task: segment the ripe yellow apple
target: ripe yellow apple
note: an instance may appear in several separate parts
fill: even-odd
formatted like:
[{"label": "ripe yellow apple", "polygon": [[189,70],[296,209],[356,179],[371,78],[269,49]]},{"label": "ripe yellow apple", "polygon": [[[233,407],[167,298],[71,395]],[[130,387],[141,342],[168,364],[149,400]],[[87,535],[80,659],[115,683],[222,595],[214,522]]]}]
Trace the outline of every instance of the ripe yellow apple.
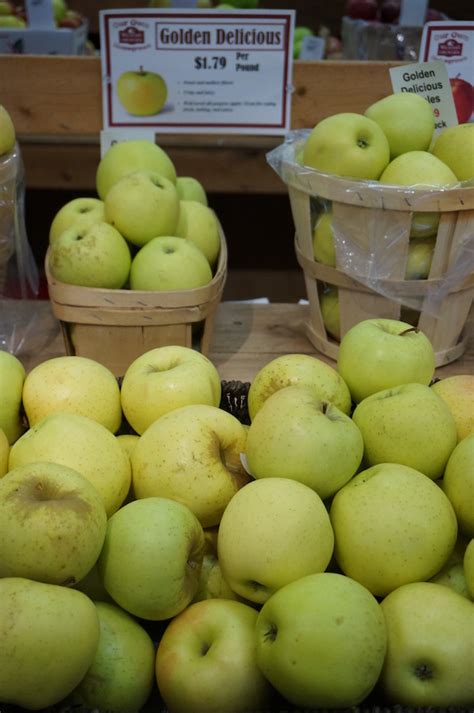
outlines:
[{"label": "ripe yellow apple", "polygon": [[381,99],[370,105],[364,115],[375,121],[383,131],[389,142],[391,159],[404,153],[417,150],[424,151],[429,149],[435,126],[434,115],[431,105],[424,97],[411,93],[396,92]]},{"label": "ripe yellow apple", "polygon": [[455,420],[457,428],[457,433],[458,441],[463,440],[467,436],[474,433],[474,374],[457,374],[452,376],[444,378],[434,383],[431,388],[445,401]]},{"label": "ripe yellow apple", "polygon": [[218,221],[213,210],[199,201],[193,200],[180,200],[179,205],[179,217],[175,234],[180,237],[186,238],[196,244],[202,250],[212,268],[215,264],[219,255],[220,245],[220,237]]},{"label": "ripe yellow apple", "polygon": [[435,240],[431,239],[419,240],[415,239],[409,241],[405,278],[407,280],[414,280],[427,279],[431,266],[435,245]]},{"label": "ripe yellow apple", "polygon": [[10,446],[8,440],[4,431],[0,427],[0,479],[7,473],[8,469],[8,462],[9,452]]},{"label": "ripe yellow apple", "polygon": [[206,206],[208,205],[207,195],[203,186],[197,179],[191,176],[178,176],[176,180],[176,186],[180,200],[190,200],[197,201]]},{"label": "ripe yellow apple", "polygon": [[315,260],[332,267],[336,267],[336,256],[334,242],[334,238],[332,230],[332,211],[326,211],[318,216],[313,232],[313,255]]},{"label": "ripe yellow apple", "polygon": [[333,286],[328,286],[323,290],[319,296],[319,298],[321,313],[326,330],[335,340],[340,340],[340,315],[338,289]]},{"label": "ripe yellow apple", "polygon": [[10,152],[14,148],[16,137],[15,128],[9,113],[4,106],[0,105],[0,156]]},{"label": "ripe yellow apple", "polygon": [[456,176],[461,181],[466,181],[474,177],[474,123],[468,123],[445,128],[437,137],[431,149],[432,153],[439,159],[449,166]]},{"label": "ripe yellow apple", "polygon": [[23,384],[25,379],[26,373],[22,363],[16,356],[4,350],[0,350],[0,426],[7,438],[10,445],[16,441],[24,430],[24,425],[20,413]]},{"label": "ripe yellow apple", "polygon": [[91,197],[80,197],[70,201],[60,208],[54,217],[50,227],[49,238],[50,244],[54,243],[60,234],[70,227],[75,226],[81,231],[96,223],[105,221],[105,216],[104,203],[99,199]]},{"label": "ripe yellow apple", "polygon": [[163,108],[166,102],[168,93],[166,83],[162,76],[155,72],[147,71],[140,67],[139,71],[127,71],[121,74],[117,81],[117,95],[120,102],[127,112],[136,116],[149,116],[158,114]]},{"label": "ripe yellow apple", "polygon": [[457,518],[460,531],[468,538],[474,537],[474,432],[460,441],[452,452],[446,466],[442,483],[442,487],[453,507]]},{"label": "ripe yellow apple", "polygon": [[458,183],[458,179],[452,170],[442,161],[428,151],[414,150],[400,155],[389,163],[379,178],[380,183],[401,186],[412,186],[418,188],[430,188],[454,186]]},{"label": "ripe yellow apple", "polygon": [[472,599],[474,600],[474,538],[468,544],[465,551],[463,562],[464,572],[469,593]]},{"label": "ripe yellow apple", "polygon": [[139,436],[136,434],[121,434],[117,436],[117,439],[129,459],[130,459],[133,450],[139,439]]},{"label": "ripe yellow apple", "polygon": [[132,261],[130,276],[130,289],[135,290],[158,291],[185,290],[201,287],[210,283],[212,279],[212,273],[210,265],[202,250],[193,242],[189,239],[172,236],[160,236],[152,239],[138,251]]}]

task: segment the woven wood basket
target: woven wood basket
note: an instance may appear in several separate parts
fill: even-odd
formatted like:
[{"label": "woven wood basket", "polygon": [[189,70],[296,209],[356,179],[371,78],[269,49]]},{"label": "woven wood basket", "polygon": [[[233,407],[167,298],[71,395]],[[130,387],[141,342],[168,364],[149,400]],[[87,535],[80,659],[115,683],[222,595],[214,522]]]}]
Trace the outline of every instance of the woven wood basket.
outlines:
[{"label": "woven wood basket", "polygon": [[[298,261],[304,272],[310,316],[305,326],[308,337],[317,349],[332,358],[337,360],[338,342],[326,331],[321,310],[320,293],[323,285],[333,285],[338,289],[341,337],[356,323],[369,318],[403,319],[403,305],[416,303],[416,326],[428,336],[434,347],[437,367],[452,361],[463,353],[467,339],[465,327],[474,296],[474,273],[463,274],[459,280],[453,279],[453,268],[463,262],[460,257],[474,252],[474,187],[461,187],[443,191],[415,190],[345,179],[320,173],[284,159],[277,170],[287,185],[296,232],[295,248]],[[347,246],[336,240],[336,268],[315,261],[313,252],[314,202],[322,200],[331,203],[333,221],[348,227],[348,247],[356,247],[359,263],[369,265],[373,257],[374,235],[397,235],[397,240],[386,241],[384,266],[390,268],[378,280],[375,288],[366,280],[341,268],[347,259]],[[430,272],[427,279],[404,280],[413,215],[422,213],[440,213]],[[432,295],[441,295],[434,313]]]},{"label": "woven wood basket", "polygon": [[45,268],[50,299],[53,312],[61,324],[67,354],[88,357],[103,363],[117,376],[122,376],[131,362],[141,354],[151,349],[165,345],[178,345],[196,348],[204,354],[208,355],[212,333],[215,314],[221,299],[227,275],[227,247],[225,237],[221,231],[221,243],[218,261],[212,281],[203,287],[180,291],[155,292],[81,287],[61,283],[54,279],[49,269],[47,253],[45,261]]}]

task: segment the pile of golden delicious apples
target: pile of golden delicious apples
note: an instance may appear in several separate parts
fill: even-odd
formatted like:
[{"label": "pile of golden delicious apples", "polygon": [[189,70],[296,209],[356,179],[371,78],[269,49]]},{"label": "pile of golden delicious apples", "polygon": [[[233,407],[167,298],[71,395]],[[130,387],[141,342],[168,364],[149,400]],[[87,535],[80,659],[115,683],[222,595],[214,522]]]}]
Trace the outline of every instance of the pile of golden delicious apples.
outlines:
[{"label": "pile of golden delicious apples", "polygon": [[185,290],[204,286],[212,280],[220,250],[220,227],[214,211],[209,207],[205,189],[195,177],[177,176],[174,165],[168,154],[158,145],[146,140],[130,140],[113,144],[99,162],[96,177],[97,197],[79,197],[68,202],[56,214],[50,227],[48,261],[52,276],[60,282],[88,287],[153,291]]},{"label": "pile of golden delicious apples", "polygon": [[[370,181],[383,187],[387,185],[408,186],[424,190],[448,189],[474,179],[474,122],[445,128],[439,133],[435,134],[435,121],[431,104],[420,95],[400,92],[387,96],[368,107],[365,114],[343,113],[333,115],[319,122],[310,133],[304,145],[301,160],[306,165],[325,173]],[[412,220],[405,279],[410,280],[426,279],[430,271],[439,221],[439,213],[416,211]],[[336,255],[334,243],[333,218],[330,204],[321,204],[315,209],[313,231],[313,255],[315,260],[336,268]],[[337,287],[323,284],[320,296],[321,313],[327,330],[336,339],[340,339],[340,325]]]},{"label": "pile of golden delicious apples", "polygon": [[61,703],[102,711],[168,710],[172,713],[233,713],[286,708],[346,708],[367,701],[423,706],[470,706],[474,700],[472,668],[474,625],[474,376],[465,374],[434,380],[434,350],[425,334],[398,320],[367,319],[354,327],[342,338],[337,365],[332,366],[313,356],[291,353],[272,359],[258,371],[248,390],[249,427],[221,405],[223,384],[215,364],[198,352],[183,346],[159,346],[131,362],[120,384],[105,366],[84,357],[66,356],[47,359],[27,372],[14,354],[0,353],[0,703],[35,710]]}]

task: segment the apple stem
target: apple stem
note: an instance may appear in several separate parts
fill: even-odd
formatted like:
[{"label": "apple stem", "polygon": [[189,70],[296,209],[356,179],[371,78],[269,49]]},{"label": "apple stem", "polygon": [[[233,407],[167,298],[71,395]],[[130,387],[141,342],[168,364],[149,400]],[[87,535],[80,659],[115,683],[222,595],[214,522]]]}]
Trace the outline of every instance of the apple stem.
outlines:
[{"label": "apple stem", "polygon": [[414,333],[418,333],[419,330],[415,327],[413,326],[409,328],[408,328],[400,333],[399,332],[399,336],[403,336],[409,333],[416,332]]},{"label": "apple stem", "polygon": [[428,680],[432,678],[433,678],[433,673],[432,669],[427,665],[425,664],[421,664],[415,668],[416,677],[422,680]]},{"label": "apple stem", "polygon": [[268,630],[265,632],[264,637],[266,641],[270,641],[272,642],[276,640],[277,635],[278,631],[276,625],[272,623],[271,625],[270,623]]},{"label": "apple stem", "polygon": [[326,414],[329,407],[329,404],[326,402],[322,402],[321,406],[321,410],[323,414]]}]

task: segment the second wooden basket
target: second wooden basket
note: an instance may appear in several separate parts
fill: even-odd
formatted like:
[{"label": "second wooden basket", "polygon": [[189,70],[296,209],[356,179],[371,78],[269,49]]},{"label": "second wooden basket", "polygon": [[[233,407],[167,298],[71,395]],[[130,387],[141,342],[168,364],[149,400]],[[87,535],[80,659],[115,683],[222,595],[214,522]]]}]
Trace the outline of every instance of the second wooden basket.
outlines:
[{"label": "second wooden basket", "polygon": [[214,317],[222,296],[227,274],[227,249],[225,237],[221,232],[220,251],[215,273],[211,282],[203,287],[179,291],[156,292],[80,287],[59,282],[51,275],[46,254],[45,268],[51,305],[54,314],[60,322],[67,354],[88,357],[103,363],[117,376],[123,376],[128,365],[141,354],[156,347],[167,345],[178,345],[196,348],[204,354],[208,355],[213,329]]}]

